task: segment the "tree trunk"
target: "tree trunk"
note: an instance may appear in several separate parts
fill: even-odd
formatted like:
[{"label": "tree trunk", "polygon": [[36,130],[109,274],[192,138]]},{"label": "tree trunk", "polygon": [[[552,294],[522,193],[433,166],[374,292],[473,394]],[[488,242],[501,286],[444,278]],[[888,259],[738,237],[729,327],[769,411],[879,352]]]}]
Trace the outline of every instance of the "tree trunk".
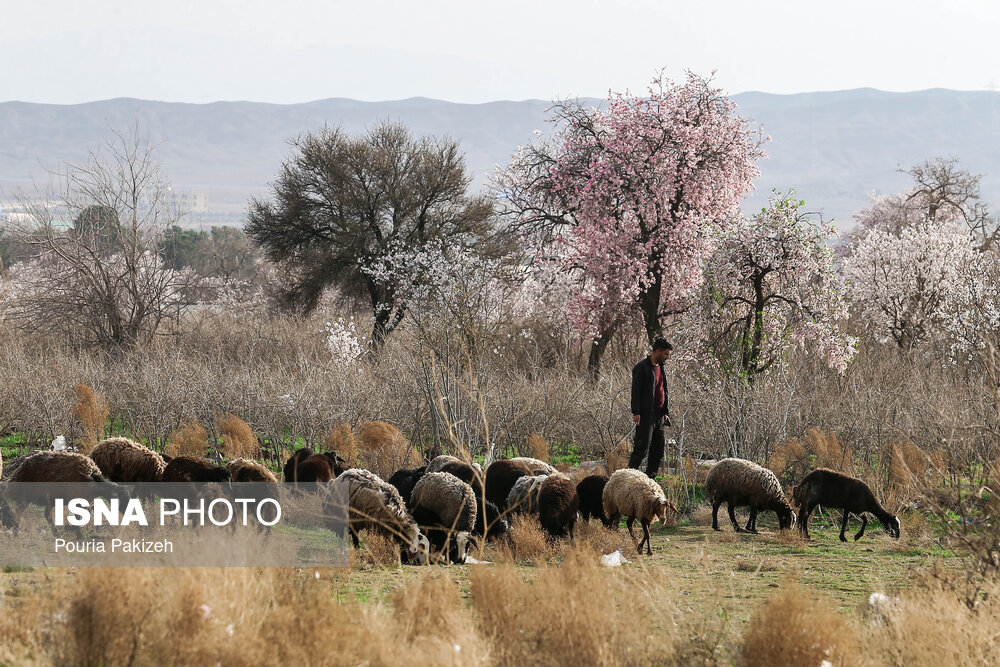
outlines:
[{"label": "tree trunk", "polygon": [[602,331],[592,339],[592,343],[588,359],[588,370],[591,376],[594,381],[598,380],[600,375],[602,360],[608,345],[612,339],[617,328],[617,324]]}]

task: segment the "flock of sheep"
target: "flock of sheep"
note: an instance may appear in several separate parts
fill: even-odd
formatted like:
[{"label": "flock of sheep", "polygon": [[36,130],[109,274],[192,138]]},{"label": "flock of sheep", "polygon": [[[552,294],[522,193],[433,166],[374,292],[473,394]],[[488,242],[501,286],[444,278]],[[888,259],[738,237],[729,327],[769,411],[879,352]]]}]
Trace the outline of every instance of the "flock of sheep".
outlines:
[{"label": "flock of sheep", "polygon": [[[609,475],[592,474],[578,483],[541,460],[523,457],[495,461],[485,469],[450,456],[439,456],[419,468],[398,470],[387,481],[368,470],[350,467],[334,453],[297,449],[284,465],[284,483],[318,483],[323,488],[338,490],[337,498],[347,498],[349,529],[354,547],[359,546],[358,534],[366,529],[390,535],[400,544],[402,559],[411,564],[466,561],[472,544],[504,538],[509,529],[508,516],[522,513],[536,518],[542,530],[553,540],[572,536],[578,513],[586,522],[594,517],[610,528],[616,528],[623,517],[634,542],[633,524],[638,520],[644,532],[635,548],[651,555],[649,526],[655,520],[666,521],[668,510],[677,512],[658,483],[636,469],[620,469]],[[220,466],[208,459],[187,456],[167,457],[127,438],[117,437],[102,441],[87,455],[65,451],[40,451],[0,465],[0,478],[12,482],[253,482],[279,483],[277,476],[262,464],[239,458]],[[761,511],[775,511],[780,529],[789,529],[797,517],[774,472],[749,461],[729,457],[715,464],[705,480],[705,494],[712,506],[713,529],[718,530],[718,508],[725,502],[735,530],[756,533],[756,518]],[[881,506],[868,486],[859,480],[831,470],[817,469],[805,476],[793,491],[800,529],[808,536],[808,518],[817,506],[843,509],[842,542],[851,512],[862,516],[862,526],[855,539],[862,537],[871,512],[895,539],[901,534],[899,520]],[[737,524],[734,509],[746,505],[751,512],[745,528]]]}]

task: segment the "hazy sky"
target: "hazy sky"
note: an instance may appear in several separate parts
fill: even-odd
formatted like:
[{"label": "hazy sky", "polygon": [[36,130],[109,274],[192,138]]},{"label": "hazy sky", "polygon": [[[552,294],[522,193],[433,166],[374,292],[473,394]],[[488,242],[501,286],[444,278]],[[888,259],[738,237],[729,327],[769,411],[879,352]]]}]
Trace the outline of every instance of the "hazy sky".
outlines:
[{"label": "hazy sky", "polygon": [[608,89],[642,91],[657,68],[677,78],[686,67],[702,75],[717,69],[717,82],[730,94],[752,90],[783,93],[868,87],[902,92],[937,87],[979,91],[1000,84],[1000,10],[995,2],[863,1],[640,1],[598,2],[593,0],[454,2],[431,0],[338,2],[305,0],[126,0],[7,0],[0,25],[0,99],[69,104],[123,96],[181,102],[236,100],[289,103],[340,96],[371,101],[421,96],[459,102],[605,95]]}]

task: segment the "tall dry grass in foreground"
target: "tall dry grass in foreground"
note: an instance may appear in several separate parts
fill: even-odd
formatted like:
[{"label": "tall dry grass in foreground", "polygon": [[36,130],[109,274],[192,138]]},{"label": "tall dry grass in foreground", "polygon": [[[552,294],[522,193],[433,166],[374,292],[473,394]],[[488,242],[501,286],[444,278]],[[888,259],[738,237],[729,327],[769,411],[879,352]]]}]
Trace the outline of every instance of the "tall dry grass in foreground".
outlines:
[{"label": "tall dry grass in foreground", "polygon": [[[945,581],[931,577],[875,613],[863,607],[839,613],[828,600],[786,580],[769,600],[753,605],[726,592],[724,582],[715,581],[708,599],[694,602],[668,570],[639,561],[623,568],[604,568],[597,563],[594,546],[613,537],[598,529],[564,552],[561,563],[527,569],[504,563],[464,568],[408,568],[394,579],[407,582],[371,601],[357,601],[349,571],[241,568],[40,570],[4,575],[0,612],[0,664],[208,664],[231,665],[281,664],[606,665],[822,665],[913,665],[990,664],[997,654],[1000,619],[1000,584],[991,583],[972,607]],[[365,569],[385,567],[371,562]]]}]

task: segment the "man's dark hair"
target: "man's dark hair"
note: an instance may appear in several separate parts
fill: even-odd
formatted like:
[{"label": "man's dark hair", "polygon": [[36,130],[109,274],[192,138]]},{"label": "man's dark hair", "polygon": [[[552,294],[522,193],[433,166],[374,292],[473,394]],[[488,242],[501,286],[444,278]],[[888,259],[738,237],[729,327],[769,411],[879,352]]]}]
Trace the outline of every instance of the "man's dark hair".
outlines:
[{"label": "man's dark hair", "polygon": [[652,346],[652,351],[661,350],[672,350],[673,348],[672,344],[662,337],[658,337],[653,341]]}]

